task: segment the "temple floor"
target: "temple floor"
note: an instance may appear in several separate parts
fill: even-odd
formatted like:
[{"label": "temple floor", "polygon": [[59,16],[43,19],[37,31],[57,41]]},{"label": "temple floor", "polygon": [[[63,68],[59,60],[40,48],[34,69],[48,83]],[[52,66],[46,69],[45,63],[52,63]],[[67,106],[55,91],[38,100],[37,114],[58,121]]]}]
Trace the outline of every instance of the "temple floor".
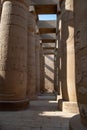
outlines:
[{"label": "temple floor", "polygon": [[53,95],[48,96],[44,95],[46,96],[38,96],[38,100],[30,101],[29,108],[29,109],[21,111],[17,111],[13,112],[14,111],[4,112],[5,111],[1,112],[0,113],[0,130],[68,130],[69,125],[69,121],[71,117],[75,115],[74,113],[68,113],[62,112],[57,110],[58,105],[58,101],[55,100],[55,96]]}]

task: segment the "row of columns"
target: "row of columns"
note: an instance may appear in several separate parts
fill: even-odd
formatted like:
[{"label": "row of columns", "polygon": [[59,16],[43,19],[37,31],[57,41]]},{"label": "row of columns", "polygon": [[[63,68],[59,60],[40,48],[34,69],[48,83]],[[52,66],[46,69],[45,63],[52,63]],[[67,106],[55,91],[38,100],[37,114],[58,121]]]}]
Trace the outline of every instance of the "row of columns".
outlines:
[{"label": "row of columns", "polygon": [[[36,91],[44,91],[44,58],[43,54],[42,47],[39,42],[39,37],[35,30],[36,20],[35,15],[29,12],[29,5],[26,0],[14,0],[16,1],[8,0],[3,0],[1,4],[2,4],[0,28],[0,109],[12,109],[16,110],[21,109],[28,107],[29,100],[36,98]],[[86,12],[87,8],[87,1],[83,2],[82,0],[74,1],[76,0],[63,0],[61,6],[62,11],[58,19],[58,23],[59,25],[57,34],[58,40],[58,66],[59,72],[58,76],[59,80],[59,87],[61,87],[62,93],[62,105],[60,104],[59,106],[63,106],[62,109],[69,112],[77,112],[79,105],[81,123],[78,118],[79,123],[84,125],[81,126],[87,128],[87,100],[86,102],[87,94],[87,67],[86,69],[87,63],[87,49],[86,40],[87,16]],[[70,125],[70,129],[72,130],[76,129],[74,124],[77,118],[71,119]],[[41,50],[39,54],[39,49]],[[40,78],[40,83],[39,81]],[[79,124],[78,126],[79,129]]]},{"label": "row of columns", "polygon": [[[38,89],[38,92],[40,88],[40,84],[38,80],[40,79],[40,74],[39,76],[40,71],[39,64],[39,51],[40,45],[39,38],[39,34],[36,34],[36,18],[34,14],[29,12],[29,10],[31,10],[29,6],[29,3],[27,3],[27,0],[2,0],[2,9],[0,27],[0,110],[17,110],[27,108],[29,104],[29,100],[34,99],[38,96],[36,94]],[[36,78],[36,74],[37,76],[37,81]]]}]

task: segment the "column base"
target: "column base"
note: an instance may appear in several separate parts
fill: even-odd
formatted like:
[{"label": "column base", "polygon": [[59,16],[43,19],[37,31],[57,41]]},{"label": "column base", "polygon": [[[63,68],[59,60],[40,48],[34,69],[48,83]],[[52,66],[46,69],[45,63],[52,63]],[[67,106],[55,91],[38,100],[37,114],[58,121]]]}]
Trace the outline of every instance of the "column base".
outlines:
[{"label": "column base", "polygon": [[36,100],[37,99],[37,95],[30,95],[29,98],[29,100]]},{"label": "column base", "polygon": [[63,100],[61,98],[60,100],[58,96],[58,110],[60,111],[64,110],[62,108]]},{"label": "column base", "polygon": [[59,99],[58,102],[58,110],[65,112],[74,113],[79,113],[79,109],[77,103],[76,102],[72,102],[64,101],[61,99]]},{"label": "column base", "polygon": [[25,100],[13,101],[0,101],[0,111],[14,111],[27,109],[29,106],[29,99],[23,99]]},{"label": "column base", "polygon": [[87,130],[87,127],[86,127],[82,124],[80,120],[80,116],[78,115],[75,116],[70,119],[69,126],[69,130]]}]

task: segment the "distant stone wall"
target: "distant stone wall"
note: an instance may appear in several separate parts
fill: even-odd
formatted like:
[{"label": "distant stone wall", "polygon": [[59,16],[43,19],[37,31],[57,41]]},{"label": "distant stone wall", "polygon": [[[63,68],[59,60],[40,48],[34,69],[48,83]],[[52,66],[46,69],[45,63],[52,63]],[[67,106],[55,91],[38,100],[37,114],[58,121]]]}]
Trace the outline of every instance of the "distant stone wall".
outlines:
[{"label": "distant stone wall", "polygon": [[45,69],[45,91],[49,93],[52,93],[54,90],[54,55],[47,55],[43,56],[45,57],[45,67],[44,65]]}]

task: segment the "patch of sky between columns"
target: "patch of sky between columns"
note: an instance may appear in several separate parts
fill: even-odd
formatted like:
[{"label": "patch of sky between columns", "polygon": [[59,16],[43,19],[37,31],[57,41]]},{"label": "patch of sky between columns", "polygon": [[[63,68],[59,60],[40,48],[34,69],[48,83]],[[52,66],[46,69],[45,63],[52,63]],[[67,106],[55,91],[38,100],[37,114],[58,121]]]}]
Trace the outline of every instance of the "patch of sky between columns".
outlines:
[{"label": "patch of sky between columns", "polygon": [[56,16],[57,18],[56,14],[44,14],[42,15],[43,14],[39,15],[38,14],[39,20],[56,20]]}]

